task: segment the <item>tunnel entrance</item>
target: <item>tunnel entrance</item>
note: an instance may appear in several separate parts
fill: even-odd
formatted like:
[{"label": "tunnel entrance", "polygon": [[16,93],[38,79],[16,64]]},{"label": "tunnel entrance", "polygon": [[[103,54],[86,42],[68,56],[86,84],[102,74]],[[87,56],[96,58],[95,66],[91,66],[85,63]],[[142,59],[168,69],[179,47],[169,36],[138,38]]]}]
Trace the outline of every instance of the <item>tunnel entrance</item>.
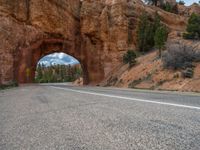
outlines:
[{"label": "tunnel entrance", "polygon": [[[102,37],[89,29],[86,24],[90,25],[90,22],[86,22],[91,18],[87,18],[85,13],[84,15],[86,18],[81,17],[81,0],[68,0],[64,2],[58,2],[55,0],[44,1],[45,9],[42,5],[38,5],[38,1],[31,1],[30,6],[24,1],[16,2],[14,5],[6,1],[2,2],[2,10],[9,10],[7,11],[3,12],[2,25],[2,29],[5,29],[5,33],[3,32],[2,36],[0,66],[0,84],[10,84],[10,82],[25,83],[33,83],[34,81],[37,63],[42,57],[55,52],[62,52],[70,55],[76,58],[80,62],[83,72],[83,76],[84,84],[90,84],[95,85],[101,82],[112,68],[112,60],[106,56],[110,54],[110,50],[109,43],[103,44],[106,42],[100,38]],[[30,74],[29,80],[27,80],[26,73]]]},{"label": "tunnel entrance", "polygon": [[[82,75],[82,69],[79,61],[73,57],[64,53],[54,53],[45,56],[38,61],[36,69],[34,79],[35,83],[54,83],[71,82],[75,82],[79,84],[83,84]],[[29,70],[26,70],[26,75],[28,81],[29,79],[29,74],[30,74]]]},{"label": "tunnel entrance", "polygon": [[[46,40],[39,41],[30,46],[30,47],[22,49],[21,50],[19,58],[22,58],[17,62],[15,64],[15,73],[17,78],[15,79],[20,83],[34,83],[35,81],[36,74],[34,73],[37,71],[38,67],[38,62],[47,56],[51,54],[55,55],[62,54],[60,55],[68,54],[72,57],[75,58],[75,61],[78,62],[82,71],[83,80],[83,84],[88,84],[89,82],[89,76],[87,66],[87,61],[86,63],[83,56],[82,58],[82,54],[81,51],[72,45],[67,40],[59,39],[44,39]],[[64,68],[65,67],[66,68],[70,66],[61,66]]]}]

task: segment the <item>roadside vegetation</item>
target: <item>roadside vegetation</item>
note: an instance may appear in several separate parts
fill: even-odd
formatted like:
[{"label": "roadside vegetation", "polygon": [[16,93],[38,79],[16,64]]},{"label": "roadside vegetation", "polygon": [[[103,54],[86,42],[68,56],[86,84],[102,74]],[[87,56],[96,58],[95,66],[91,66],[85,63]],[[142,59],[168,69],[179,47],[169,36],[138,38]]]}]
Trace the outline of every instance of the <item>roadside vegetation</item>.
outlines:
[{"label": "roadside vegetation", "polygon": [[72,82],[81,77],[82,75],[82,70],[80,66],[74,65],[76,66],[66,65],[62,65],[46,66],[39,64],[36,70],[36,73],[35,82],[40,83],[47,83],[64,82]]},{"label": "roadside vegetation", "polygon": [[19,84],[15,81],[13,81],[7,84],[0,85],[0,90],[8,89],[11,88],[19,86],[17,85]]}]

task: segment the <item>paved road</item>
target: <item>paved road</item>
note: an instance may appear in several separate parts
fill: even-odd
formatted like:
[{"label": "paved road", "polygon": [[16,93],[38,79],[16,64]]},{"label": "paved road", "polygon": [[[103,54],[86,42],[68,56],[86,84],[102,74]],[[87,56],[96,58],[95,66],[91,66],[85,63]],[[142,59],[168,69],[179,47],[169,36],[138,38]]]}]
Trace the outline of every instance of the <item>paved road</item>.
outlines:
[{"label": "paved road", "polygon": [[15,150],[22,149],[27,150],[31,149],[36,150],[50,149],[61,150],[200,150],[200,95],[196,94],[185,94],[169,92],[154,92],[134,90],[110,88],[90,87],[77,87],[70,85],[56,84],[52,85],[48,84],[38,85],[25,86],[0,92],[0,150]]}]

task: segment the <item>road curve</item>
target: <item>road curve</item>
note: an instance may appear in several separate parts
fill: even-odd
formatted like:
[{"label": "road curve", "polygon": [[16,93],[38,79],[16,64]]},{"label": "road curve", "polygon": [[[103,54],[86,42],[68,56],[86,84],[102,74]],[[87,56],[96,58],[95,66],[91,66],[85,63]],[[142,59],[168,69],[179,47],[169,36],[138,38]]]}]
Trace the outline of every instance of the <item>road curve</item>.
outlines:
[{"label": "road curve", "polygon": [[31,149],[36,150],[50,149],[61,150],[156,150],[200,150],[200,95],[191,93],[186,94],[173,92],[152,92],[148,91],[97,87],[79,87],[68,84],[43,84],[41,85],[32,85],[1,91],[0,92],[0,150],[14,150],[23,149],[27,150]]}]

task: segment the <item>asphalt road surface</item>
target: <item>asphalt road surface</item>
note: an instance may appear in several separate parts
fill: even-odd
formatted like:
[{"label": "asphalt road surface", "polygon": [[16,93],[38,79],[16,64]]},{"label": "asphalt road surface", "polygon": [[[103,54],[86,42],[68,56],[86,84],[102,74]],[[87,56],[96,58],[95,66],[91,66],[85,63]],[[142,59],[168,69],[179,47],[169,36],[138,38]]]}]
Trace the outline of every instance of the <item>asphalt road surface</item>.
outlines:
[{"label": "asphalt road surface", "polygon": [[95,87],[78,87],[70,85],[58,84],[45,84],[41,85],[32,85],[0,91],[0,150],[46,150],[44,149],[57,150],[200,150],[200,95],[189,93],[185,94],[172,92],[155,92],[136,90]]}]

